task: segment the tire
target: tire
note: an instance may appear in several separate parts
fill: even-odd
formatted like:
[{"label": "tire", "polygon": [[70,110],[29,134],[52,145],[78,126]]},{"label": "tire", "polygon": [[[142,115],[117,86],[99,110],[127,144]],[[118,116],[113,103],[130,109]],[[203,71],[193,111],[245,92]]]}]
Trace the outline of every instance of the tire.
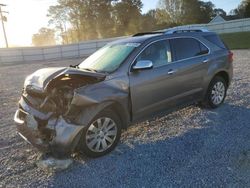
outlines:
[{"label": "tire", "polygon": [[218,76],[217,76],[213,78],[209,85],[207,92],[206,97],[204,102],[206,107],[212,108],[214,109],[219,107],[224,101],[226,96],[227,90],[227,86],[226,82],[222,77]]},{"label": "tire", "polygon": [[86,128],[84,128],[82,136],[80,141],[81,151],[86,155],[89,157],[94,157],[92,158],[100,157],[110,152],[115,148],[118,143],[120,139],[121,133],[122,123],[119,117],[116,113],[111,110],[105,110],[97,114],[97,115]]}]

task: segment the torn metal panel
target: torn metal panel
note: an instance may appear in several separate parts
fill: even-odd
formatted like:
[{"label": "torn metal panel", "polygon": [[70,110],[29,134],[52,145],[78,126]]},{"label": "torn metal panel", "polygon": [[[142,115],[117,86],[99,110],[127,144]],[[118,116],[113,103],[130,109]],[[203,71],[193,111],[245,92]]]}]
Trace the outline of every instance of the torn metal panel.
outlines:
[{"label": "torn metal panel", "polygon": [[102,80],[104,79],[106,75],[101,73],[97,73],[89,71],[68,67],[58,67],[56,68],[46,68],[38,70],[32,74],[27,77],[25,81],[24,86],[25,87],[29,86],[36,90],[41,92],[44,91],[45,91],[49,84],[60,77],[71,75],[75,75],[88,77],[92,77],[96,79]]},{"label": "torn metal panel", "polygon": [[77,125],[69,123],[66,121],[61,117],[57,118],[59,119],[53,119],[49,120],[48,125],[47,127],[54,128],[56,134],[55,136],[50,143],[50,146],[54,148],[54,150],[59,151],[65,153],[69,153],[73,151],[76,146],[76,145],[80,138],[80,133],[84,127],[84,125]]},{"label": "torn metal panel", "polygon": [[101,111],[107,107],[113,104],[111,103],[113,102],[104,102],[106,103],[102,103],[95,105],[90,106],[82,110],[80,114],[79,113],[77,120],[76,118],[76,123],[80,125],[88,125],[95,116]]},{"label": "torn metal panel", "polygon": [[74,96],[71,103],[72,104],[79,106],[86,106],[99,103],[106,101],[116,101],[120,103],[121,102],[125,99],[125,101],[128,97],[129,91],[129,80],[126,78],[121,77],[119,80],[115,79],[105,80],[104,82],[100,82],[93,84],[81,87],[75,90]]},{"label": "torn metal panel", "polygon": [[38,128],[33,128],[36,126],[33,124],[28,126],[27,123],[28,122],[26,117],[27,117],[28,114],[22,110],[20,110],[20,109],[16,111],[14,118],[14,120],[17,124],[17,130],[19,135],[25,140],[29,143],[33,145],[37,148],[42,151],[47,152],[49,147],[48,143],[43,142],[39,134]]},{"label": "torn metal panel", "polygon": [[39,111],[27,104],[27,103],[22,96],[19,102],[19,104],[25,112],[26,112],[33,115],[34,116],[42,120],[48,120],[53,114],[53,112],[44,113]]},{"label": "torn metal panel", "polygon": [[84,126],[75,125],[68,122],[61,117],[55,118],[51,118],[48,122],[46,126],[37,125],[36,121],[32,115],[27,114],[20,110],[18,110],[15,116],[14,121],[18,124],[17,128],[20,135],[27,141],[36,147],[40,150],[46,152],[53,150],[64,154],[72,152],[76,146],[76,144],[79,140],[80,133]]}]

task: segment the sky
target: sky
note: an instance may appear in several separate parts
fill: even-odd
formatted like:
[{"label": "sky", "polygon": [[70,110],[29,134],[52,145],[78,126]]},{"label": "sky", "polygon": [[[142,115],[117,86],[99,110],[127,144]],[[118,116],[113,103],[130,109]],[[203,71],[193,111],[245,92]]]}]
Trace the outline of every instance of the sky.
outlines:
[{"label": "sky", "polygon": [[[8,11],[10,14],[3,14],[7,16],[8,20],[9,21],[5,22],[6,30],[9,46],[32,46],[32,35],[37,32],[42,27],[48,27],[48,19],[46,16],[49,6],[56,4],[56,0],[0,0],[0,4],[6,4],[7,6],[2,8],[3,11]],[[235,8],[240,4],[241,0],[211,0],[217,8],[223,8],[227,12]],[[156,8],[158,0],[142,0],[144,5],[142,11],[144,13],[151,9]],[[5,47],[3,35],[2,27],[0,27],[0,47]]]}]

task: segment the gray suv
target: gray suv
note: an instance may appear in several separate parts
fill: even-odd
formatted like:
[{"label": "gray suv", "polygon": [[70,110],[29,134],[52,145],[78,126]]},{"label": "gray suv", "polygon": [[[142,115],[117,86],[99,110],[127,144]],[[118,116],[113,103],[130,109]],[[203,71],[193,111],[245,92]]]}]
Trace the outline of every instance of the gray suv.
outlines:
[{"label": "gray suv", "polygon": [[124,39],[112,42],[99,50],[79,64],[74,66],[66,67],[46,68],[38,70],[26,78],[18,109],[15,114],[14,119],[17,124],[18,134],[27,141],[42,151],[51,153],[59,157],[79,150],[91,157],[101,156],[113,150],[119,141],[122,129],[126,129],[130,124],[163,115],[179,108],[195,103],[199,103],[211,108],[218,108],[223,102],[233,74],[233,55],[216,34],[201,28],[193,29],[174,28],[159,32],[141,33]]}]

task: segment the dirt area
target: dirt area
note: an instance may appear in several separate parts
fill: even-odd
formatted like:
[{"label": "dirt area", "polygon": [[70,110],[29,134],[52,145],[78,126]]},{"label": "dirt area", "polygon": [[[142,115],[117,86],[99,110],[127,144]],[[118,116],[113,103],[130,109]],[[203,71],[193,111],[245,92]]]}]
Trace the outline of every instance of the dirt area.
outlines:
[{"label": "dirt area", "polygon": [[25,77],[39,68],[53,66],[64,66],[77,63],[82,60],[71,60],[48,62],[25,63],[0,65],[0,121],[0,187],[178,187],[182,186],[189,187],[250,187],[250,51],[246,50],[234,51],[234,78],[224,105],[215,110],[202,109],[196,106],[191,106],[152,121],[148,121],[132,126],[123,133],[121,141],[116,150],[106,156],[96,159],[89,159],[83,156],[76,159],[71,167],[65,171],[60,172],[48,171],[38,168],[36,163],[40,154],[35,148],[26,143],[17,135],[13,117]]}]

